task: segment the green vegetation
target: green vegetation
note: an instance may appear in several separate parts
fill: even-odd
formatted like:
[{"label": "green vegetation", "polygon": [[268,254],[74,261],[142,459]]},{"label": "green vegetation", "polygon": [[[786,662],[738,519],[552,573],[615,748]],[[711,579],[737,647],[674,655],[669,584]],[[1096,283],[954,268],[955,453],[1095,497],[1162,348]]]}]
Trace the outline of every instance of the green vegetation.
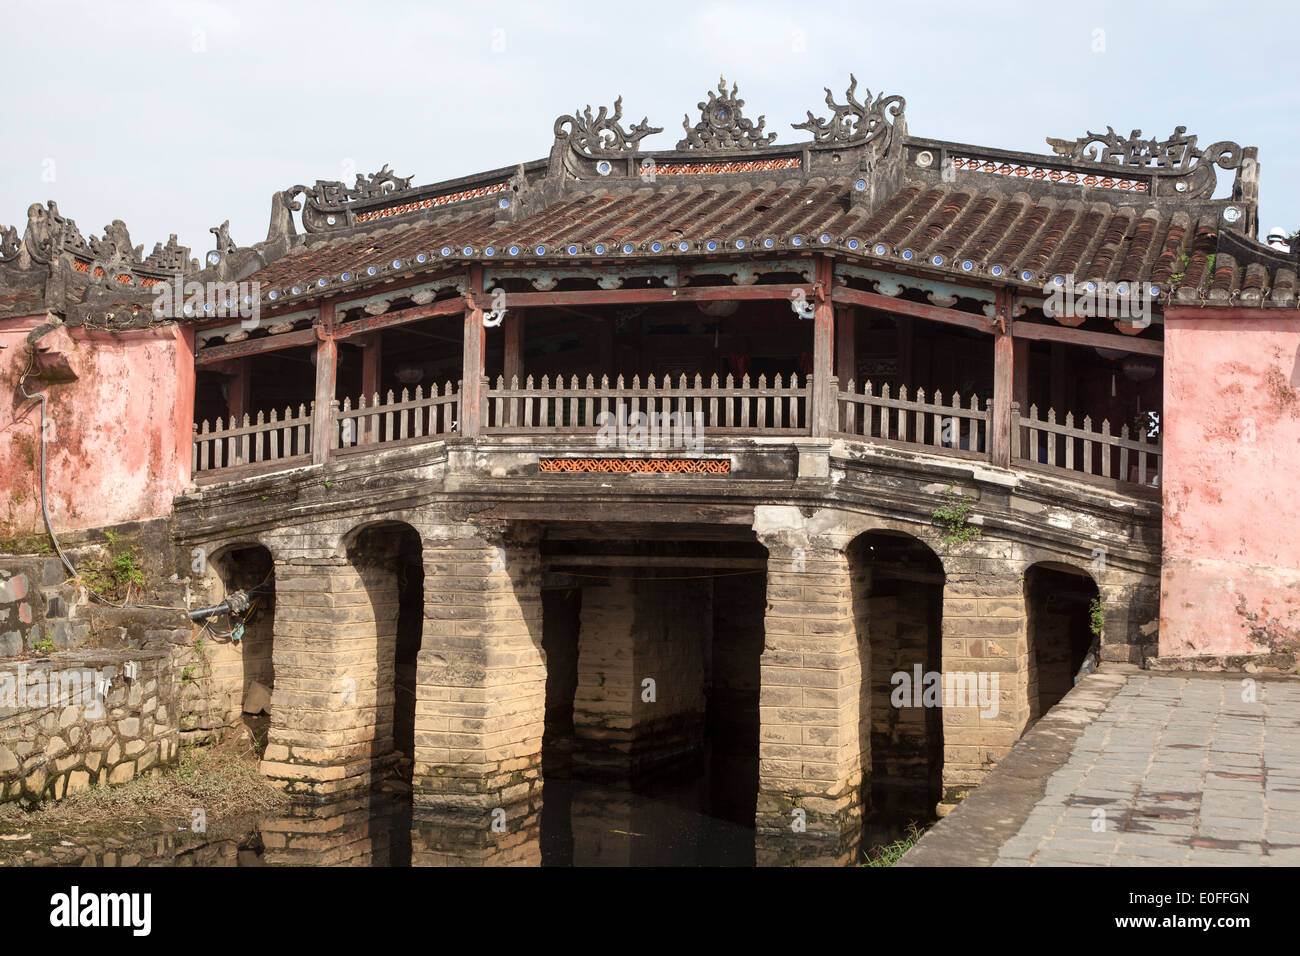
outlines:
[{"label": "green vegetation", "polygon": [[900,839],[887,844],[879,845],[871,848],[865,853],[866,861],[863,865],[867,867],[889,867],[898,862],[919,840],[924,832],[924,828],[918,828],[915,823],[909,823],[906,834]]},{"label": "green vegetation", "polygon": [[109,531],[105,531],[108,548],[108,558],[89,564],[79,572],[86,587],[103,597],[112,600],[122,600],[133,589],[142,591],[146,582],[145,574],[139,563],[140,547],[132,538]]},{"label": "green vegetation", "polygon": [[42,654],[52,653],[55,649],[55,644],[48,635],[39,639],[33,639],[30,645],[32,650]]},{"label": "green vegetation", "polygon": [[1090,629],[1093,634],[1099,636],[1101,635],[1104,623],[1104,602],[1100,595],[1094,598],[1090,604]]},{"label": "green vegetation", "polygon": [[964,495],[958,492],[952,483],[944,492],[944,504],[933,512],[934,519],[945,526],[946,531],[943,540],[945,546],[952,546],[965,543],[981,536],[981,530],[968,522],[968,517],[974,506],[967,502]]}]

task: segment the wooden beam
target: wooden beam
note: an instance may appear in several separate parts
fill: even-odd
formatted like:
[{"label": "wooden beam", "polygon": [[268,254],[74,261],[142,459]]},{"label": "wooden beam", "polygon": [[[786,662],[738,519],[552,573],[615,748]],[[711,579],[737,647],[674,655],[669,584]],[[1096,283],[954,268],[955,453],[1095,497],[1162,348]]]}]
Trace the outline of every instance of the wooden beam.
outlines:
[{"label": "wooden beam", "polygon": [[814,294],[810,299],[814,302],[813,357],[813,386],[810,403],[811,433],[812,437],[828,437],[831,432],[835,414],[834,404],[835,398],[830,381],[834,373],[835,309],[830,295],[833,279],[833,260],[823,255],[816,257]]},{"label": "wooden beam", "polygon": [[992,333],[991,321],[983,315],[961,312],[931,305],[840,286],[834,289],[832,298],[835,303],[876,309],[898,315],[909,316],[959,326],[986,333]]},{"label": "wooden beam", "polygon": [[542,307],[615,305],[718,301],[790,300],[794,289],[801,289],[810,301],[812,288],[806,284],[796,285],[758,285],[701,287],[563,291],[555,292],[506,293],[506,308],[538,308]]},{"label": "wooden beam", "polygon": [[226,344],[203,347],[196,356],[195,362],[196,366],[207,366],[232,359],[290,348],[312,345],[317,341],[315,329],[309,328]]},{"label": "wooden beam", "polygon": [[335,339],[345,339],[382,329],[430,318],[461,313],[465,311],[465,301],[461,296],[387,313],[383,315],[356,320],[342,324],[335,330]]},{"label": "wooden beam", "polygon": [[464,325],[459,430],[461,435],[468,437],[478,437],[481,428],[483,405],[483,390],[482,383],[485,373],[485,340],[484,311],[479,305],[483,282],[483,271],[481,265],[471,263],[466,301],[472,302],[475,306],[464,311]]},{"label": "wooden beam", "polygon": [[1163,341],[1137,338],[1119,333],[1102,333],[1042,323],[1019,322],[1015,327],[1015,335],[1019,339],[1058,342],[1089,347],[1121,350],[1136,354],[1163,356]]}]

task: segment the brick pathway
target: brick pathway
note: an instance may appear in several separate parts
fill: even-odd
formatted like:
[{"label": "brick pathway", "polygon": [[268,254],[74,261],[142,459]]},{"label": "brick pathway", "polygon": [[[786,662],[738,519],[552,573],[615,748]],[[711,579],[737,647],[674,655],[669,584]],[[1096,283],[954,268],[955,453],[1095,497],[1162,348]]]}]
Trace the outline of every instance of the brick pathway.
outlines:
[{"label": "brick pathway", "polygon": [[1137,865],[1141,866],[1226,865],[1300,865],[1300,681],[1256,679],[1254,701],[1243,701],[1242,677],[1157,675],[1126,668],[1106,669],[1084,681],[1026,735],[972,795],[920,841],[901,865]]}]

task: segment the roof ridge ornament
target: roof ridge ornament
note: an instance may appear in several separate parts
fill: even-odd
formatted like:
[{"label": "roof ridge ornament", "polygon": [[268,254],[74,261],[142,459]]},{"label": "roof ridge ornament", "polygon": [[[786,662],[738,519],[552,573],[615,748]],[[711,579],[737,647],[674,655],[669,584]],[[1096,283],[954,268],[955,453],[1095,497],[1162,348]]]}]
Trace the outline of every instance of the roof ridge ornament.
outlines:
[{"label": "roof ridge ornament", "polygon": [[[647,117],[627,130],[623,129],[620,123],[622,116],[622,97],[618,96],[614,103],[613,115],[609,114],[606,107],[602,105],[594,119],[590,105],[579,115],[577,110],[574,114],[560,116],[554,123],[554,135],[558,138],[567,138],[573,149],[581,155],[591,158],[609,157],[635,151],[641,139],[649,135],[662,132],[663,128],[649,126]],[[566,134],[565,126],[571,127]]]},{"label": "roof ridge ornament", "polygon": [[61,216],[56,202],[50,199],[44,207],[39,203],[32,204],[28,210],[28,222],[23,239],[24,250],[31,261],[44,265],[49,263],[64,252],[87,259],[92,256],[91,250],[72,219]]},{"label": "roof ridge ornament", "polygon": [[836,104],[829,88],[825,88],[827,105],[834,111],[829,119],[822,119],[807,111],[808,121],[791,125],[795,129],[808,130],[816,143],[842,145],[865,143],[882,136],[887,136],[892,127],[886,116],[901,117],[905,108],[905,99],[899,95],[885,96],[882,91],[872,103],[870,90],[866,89],[865,104],[855,99],[856,77],[851,73],[849,86],[846,92],[846,105]]},{"label": "roof ridge ornament", "polygon": [[190,248],[178,244],[177,234],[170,234],[168,242],[164,245],[160,242],[156,242],[153,251],[144,260],[142,265],[150,269],[161,272],[176,273],[184,273],[191,264],[190,259]]},{"label": "roof ridge ornament", "polygon": [[[280,194],[280,200],[288,210],[297,210],[296,197],[301,194],[304,198],[302,209],[303,228],[308,232],[320,232],[336,227],[341,228],[350,224],[353,215],[350,211],[344,216],[333,215],[343,211],[348,206],[411,190],[413,177],[396,177],[386,162],[379,171],[364,176],[358,172],[354,185],[349,187],[342,181],[317,180],[313,188],[300,184],[291,187]],[[273,214],[273,223],[277,217]],[[277,231],[273,224],[272,231]]]},{"label": "roof ridge ornament", "polygon": [[22,248],[22,241],[15,226],[0,225],[0,262],[9,262],[17,259]]},{"label": "roof ridge ornament", "polygon": [[1197,136],[1186,136],[1186,126],[1177,126],[1167,140],[1157,141],[1155,137],[1144,139],[1140,129],[1133,129],[1128,137],[1122,137],[1108,124],[1106,134],[1090,132],[1074,141],[1049,137],[1045,140],[1057,154],[1074,160],[1145,168],[1153,163],[1162,170],[1175,173],[1186,173],[1204,159],[1225,169],[1233,169],[1239,166],[1242,158],[1242,146],[1232,141],[1218,141],[1205,150],[1196,149]]},{"label": "roof ridge ornament", "polygon": [[716,95],[711,89],[708,93],[708,100],[697,103],[702,118],[693,128],[684,114],[683,127],[687,136],[676,145],[678,150],[697,149],[710,150],[755,148],[769,145],[777,138],[775,131],[764,136],[765,116],[759,116],[757,124],[743,117],[744,100],[737,97],[737,85],[733,82],[731,93],[727,93],[724,77],[720,77]]},{"label": "roof ridge ornament", "polygon": [[139,264],[143,257],[143,245],[133,247],[127,228],[122,220],[114,220],[104,227],[104,235],[102,239],[91,235],[88,242],[91,253],[97,261],[103,261],[115,263],[124,262]]},{"label": "roof ridge ornament", "polygon": [[1168,139],[1159,142],[1155,137],[1143,138],[1140,129],[1135,129],[1125,138],[1108,125],[1106,134],[1090,132],[1074,141],[1048,137],[1046,141],[1056,154],[1077,162],[1086,162],[1130,168],[1156,167],[1147,173],[1167,182],[1172,181],[1173,189],[1184,199],[1211,199],[1216,188],[1217,178],[1212,167],[1216,165],[1226,170],[1242,170],[1254,154],[1254,149],[1244,149],[1234,141],[1219,141],[1202,150],[1196,147],[1197,137],[1186,135],[1186,126],[1177,126]]}]

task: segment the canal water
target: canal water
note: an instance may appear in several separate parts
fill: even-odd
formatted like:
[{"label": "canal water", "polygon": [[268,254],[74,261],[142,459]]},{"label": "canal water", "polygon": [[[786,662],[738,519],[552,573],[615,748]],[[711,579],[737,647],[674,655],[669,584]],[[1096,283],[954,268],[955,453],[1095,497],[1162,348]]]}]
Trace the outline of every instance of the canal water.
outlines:
[{"label": "canal water", "polygon": [[[717,756],[669,777],[639,786],[548,776],[539,805],[515,807],[508,811],[435,815],[413,806],[408,786],[394,779],[377,789],[325,804],[297,803],[277,814],[208,821],[206,832],[198,833],[158,821],[127,820],[42,846],[34,842],[26,859],[7,858],[10,863],[110,866],[170,865],[189,866],[675,866],[742,867],[788,863],[848,866],[864,858],[822,848],[814,837],[756,837],[754,820],[757,767],[749,761]],[[868,826],[869,846],[898,835]]]}]

